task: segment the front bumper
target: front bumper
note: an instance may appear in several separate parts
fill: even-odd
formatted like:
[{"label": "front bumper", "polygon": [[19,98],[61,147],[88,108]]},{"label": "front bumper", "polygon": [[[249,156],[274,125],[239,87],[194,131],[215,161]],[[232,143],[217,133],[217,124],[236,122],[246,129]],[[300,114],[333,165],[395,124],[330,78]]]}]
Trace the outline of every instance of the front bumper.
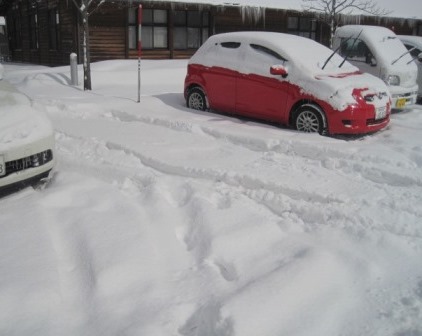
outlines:
[{"label": "front bumper", "polygon": [[0,153],[0,190],[18,183],[22,183],[28,185],[27,181],[32,181],[38,177],[42,178],[46,174],[55,166],[54,135],[52,135],[45,138],[23,145],[16,147],[12,147],[7,150]]},{"label": "front bumper", "polygon": [[380,130],[384,128],[389,124],[391,112],[390,105],[386,106],[386,115],[380,118],[375,118],[374,108],[369,106],[363,108],[356,106],[349,106],[345,111],[334,113],[329,117],[329,133],[334,135],[335,134],[369,134]]}]

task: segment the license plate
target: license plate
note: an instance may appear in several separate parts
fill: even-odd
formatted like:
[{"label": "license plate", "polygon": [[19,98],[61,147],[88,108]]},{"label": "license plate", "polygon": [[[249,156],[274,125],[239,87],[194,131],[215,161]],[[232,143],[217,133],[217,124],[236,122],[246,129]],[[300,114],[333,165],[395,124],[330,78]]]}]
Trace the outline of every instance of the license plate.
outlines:
[{"label": "license plate", "polygon": [[400,98],[399,99],[398,98],[396,102],[396,106],[397,108],[401,108],[405,107],[406,103],[406,98]]},{"label": "license plate", "polygon": [[0,157],[0,176],[4,176],[6,173],[6,168],[4,158],[1,154]]},{"label": "license plate", "polygon": [[385,105],[384,107],[380,107],[376,108],[376,112],[375,119],[381,119],[385,118],[387,113],[387,109]]}]

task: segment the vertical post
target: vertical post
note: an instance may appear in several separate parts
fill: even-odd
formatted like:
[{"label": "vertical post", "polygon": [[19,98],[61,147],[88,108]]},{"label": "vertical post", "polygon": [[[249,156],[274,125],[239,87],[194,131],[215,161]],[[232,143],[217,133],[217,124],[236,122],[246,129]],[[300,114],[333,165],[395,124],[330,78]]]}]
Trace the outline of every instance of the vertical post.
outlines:
[{"label": "vertical post", "polygon": [[78,69],[77,58],[77,54],[75,53],[71,53],[70,56],[70,60],[71,78],[71,85],[76,86],[78,85]]},{"label": "vertical post", "polygon": [[142,34],[142,6],[141,4],[139,5],[138,14],[138,63],[138,103],[140,102],[141,90],[141,62],[142,44],[141,40]]}]

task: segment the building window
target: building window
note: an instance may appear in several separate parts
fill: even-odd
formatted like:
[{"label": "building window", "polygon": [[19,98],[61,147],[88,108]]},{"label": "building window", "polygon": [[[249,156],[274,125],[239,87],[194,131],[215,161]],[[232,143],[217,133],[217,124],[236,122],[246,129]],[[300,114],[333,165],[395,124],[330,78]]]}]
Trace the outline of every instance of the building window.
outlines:
[{"label": "building window", "polygon": [[288,17],[287,24],[287,29],[289,34],[292,34],[309,38],[316,40],[316,20],[308,17]]},{"label": "building window", "polygon": [[49,29],[49,49],[52,50],[58,50],[59,48],[59,14],[57,8],[53,8],[48,11]]},{"label": "building window", "polygon": [[[142,30],[141,28],[142,49],[168,49],[168,26],[167,10],[143,9],[142,16]],[[130,9],[128,18],[129,24],[129,49],[137,49],[138,32],[137,25],[138,9]]]},{"label": "building window", "polygon": [[38,49],[38,25],[37,20],[38,22],[37,14],[33,12],[29,16],[29,27],[30,45],[30,49],[35,50],[33,49]]},{"label": "building window", "polygon": [[422,25],[419,25],[418,28],[418,34],[416,35],[422,36]]},{"label": "building window", "polygon": [[22,49],[22,43],[21,22],[21,18],[19,10],[15,8],[15,10],[12,15],[12,19],[7,21],[10,23],[11,22],[12,24],[8,26],[9,32],[11,36],[11,47],[13,50],[17,50]]},{"label": "building window", "polygon": [[209,35],[209,12],[193,11],[174,11],[174,49],[195,49],[199,48],[201,44],[205,42]]}]

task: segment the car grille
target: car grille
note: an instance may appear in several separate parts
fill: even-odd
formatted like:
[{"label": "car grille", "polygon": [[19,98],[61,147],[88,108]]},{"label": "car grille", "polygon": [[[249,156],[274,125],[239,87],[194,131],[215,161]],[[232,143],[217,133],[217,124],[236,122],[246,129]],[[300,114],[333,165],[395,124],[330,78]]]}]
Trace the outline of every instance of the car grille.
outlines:
[{"label": "car grille", "polygon": [[368,125],[366,126],[376,125],[380,124],[384,122],[389,118],[387,117],[386,117],[382,119],[367,119],[366,124]]},{"label": "car grille", "polygon": [[27,169],[41,166],[49,162],[53,159],[53,155],[52,150],[48,150],[23,158],[17,160],[11,161],[5,163],[6,169],[6,174],[1,177],[3,177],[13,173]]}]

